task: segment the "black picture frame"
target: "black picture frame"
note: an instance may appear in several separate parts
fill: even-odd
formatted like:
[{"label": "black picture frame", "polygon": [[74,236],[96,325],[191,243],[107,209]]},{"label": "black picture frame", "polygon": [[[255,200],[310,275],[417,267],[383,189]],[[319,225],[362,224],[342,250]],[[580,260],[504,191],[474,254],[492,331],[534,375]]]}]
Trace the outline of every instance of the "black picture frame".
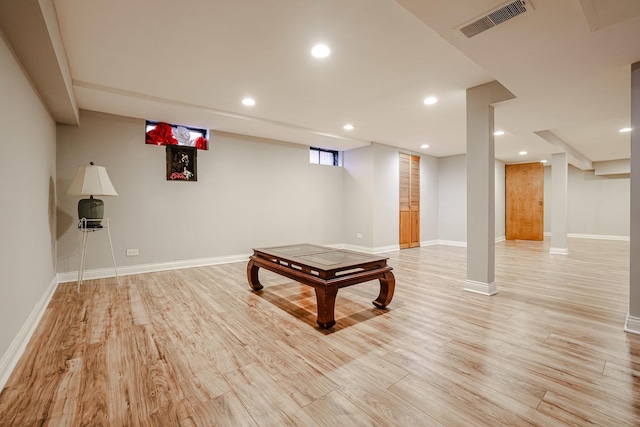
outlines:
[{"label": "black picture frame", "polygon": [[197,181],[197,149],[194,147],[175,145],[166,145],[166,179],[169,181]]}]

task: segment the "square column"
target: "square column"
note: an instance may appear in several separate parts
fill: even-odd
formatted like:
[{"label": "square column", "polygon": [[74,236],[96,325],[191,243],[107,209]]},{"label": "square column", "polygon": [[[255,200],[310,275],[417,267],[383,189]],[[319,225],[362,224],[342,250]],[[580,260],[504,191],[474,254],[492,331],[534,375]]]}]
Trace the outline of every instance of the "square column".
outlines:
[{"label": "square column", "polygon": [[631,134],[630,185],[630,271],[629,308],[624,331],[640,334],[640,61],[631,65],[631,119],[630,126],[632,130]]},{"label": "square column", "polygon": [[494,277],[495,271],[495,186],[494,123],[494,110],[492,104],[516,97],[497,81],[467,89],[466,97],[467,131],[467,278],[464,290],[492,296],[498,292]]},{"label": "square column", "polygon": [[550,253],[553,254],[567,255],[569,253],[567,239],[568,218],[567,209],[568,179],[568,161],[566,153],[552,154],[552,164],[551,168],[552,180],[552,203],[553,209],[551,215],[551,244]]}]

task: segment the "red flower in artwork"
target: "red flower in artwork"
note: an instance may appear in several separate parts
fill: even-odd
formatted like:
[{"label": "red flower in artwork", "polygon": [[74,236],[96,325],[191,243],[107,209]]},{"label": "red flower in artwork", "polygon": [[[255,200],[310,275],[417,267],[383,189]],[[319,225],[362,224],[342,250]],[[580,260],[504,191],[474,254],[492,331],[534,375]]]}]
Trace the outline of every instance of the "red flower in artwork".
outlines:
[{"label": "red flower in artwork", "polygon": [[183,174],[179,172],[173,172],[170,176],[169,180],[185,180],[187,179],[184,174]]},{"label": "red flower in artwork", "polygon": [[195,142],[195,145],[197,149],[206,150],[207,148],[207,139],[203,137],[198,137]]},{"label": "red flower in artwork", "polygon": [[167,123],[162,122],[157,124],[155,128],[151,130],[146,133],[146,143],[156,145],[178,145],[178,141],[176,139],[173,135],[172,127]]}]

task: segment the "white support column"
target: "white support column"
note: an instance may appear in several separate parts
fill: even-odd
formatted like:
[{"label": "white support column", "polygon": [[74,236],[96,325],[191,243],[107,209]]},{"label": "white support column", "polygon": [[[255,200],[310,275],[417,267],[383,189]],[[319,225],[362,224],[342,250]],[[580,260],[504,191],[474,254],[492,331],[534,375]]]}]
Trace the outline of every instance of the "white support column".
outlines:
[{"label": "white support column", "polygon": [[640,334],[640,62],[631,65],[631,120],[630,125],[632,129],[631,136],[631,148],[630,199],[630,273],[629,308],[624,331]]},{"label": "white support column", "polygon": [[553,209],[551,215],[551,244],[550,253],[553,254],[567,255],[569,253],[567,240],[568,224],[567,204],[568,168],[568,159],[566,153],[552,154],[552,164],[551,168],[552,180],[552,203]]},{"label": "white support column", "polygon": [[466,97],[467,129],[467,278],[464,290],[492,296],[497,293],[497,286],[494,279],[495,269],[495,186],[494,123],[494,111],[492,104],[515,98],[516,97],[497,81],[467,89]]}]

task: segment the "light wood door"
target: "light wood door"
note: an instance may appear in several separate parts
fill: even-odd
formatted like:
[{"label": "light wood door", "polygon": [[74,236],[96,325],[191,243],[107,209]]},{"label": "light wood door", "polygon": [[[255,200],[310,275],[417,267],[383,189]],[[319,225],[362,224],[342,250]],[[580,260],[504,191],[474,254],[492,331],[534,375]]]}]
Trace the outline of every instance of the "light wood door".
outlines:
[{"label": "light wood door", "polygon": [[400,152],[400,215],[399,213],[400,221],[400,249],[420,246],[420,157],[406,154]]},{"label": "light wood door", "polygon": [[533,163],[510,165],[506,165],[506,240],[529,240],[542,241],[544,230],[544,167],[540,162]]}]

